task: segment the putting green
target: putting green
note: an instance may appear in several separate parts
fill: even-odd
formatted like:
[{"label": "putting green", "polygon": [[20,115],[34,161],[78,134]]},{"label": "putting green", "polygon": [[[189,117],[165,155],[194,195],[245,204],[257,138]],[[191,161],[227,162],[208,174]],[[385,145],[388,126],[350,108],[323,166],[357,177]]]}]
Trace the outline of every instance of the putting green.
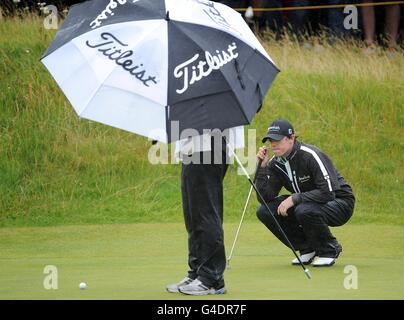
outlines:
[{"label": "putting green", "polygon": [[[186,232],[181,223],[150,224],[73,226],[38,228],[0,228],[0,299],[196,299],[185,295],[165,293],[165,285],[180,280],[186,273]],[[259,223],[246,221],[243,226],[230,268],[226,270],[225,277],[228,294],[220,296],[208,296],[203,299],[404,299],[404,276],[402,272],[404,263],[404,226],[365,224],[354,224],[332,229],[344,248],[343,255],[332,268],[309,268],[313,279],[308,280],[300,267],[290,265],[293,255]],[[49,265],[57,267],[57,289],[45,289],[44,284],[49,282],[44,270]],[[229,254],[237,224],[225,224],[226,249]],[[78,284],[83,281],[89,286],[86,290],[80,290]]]}]

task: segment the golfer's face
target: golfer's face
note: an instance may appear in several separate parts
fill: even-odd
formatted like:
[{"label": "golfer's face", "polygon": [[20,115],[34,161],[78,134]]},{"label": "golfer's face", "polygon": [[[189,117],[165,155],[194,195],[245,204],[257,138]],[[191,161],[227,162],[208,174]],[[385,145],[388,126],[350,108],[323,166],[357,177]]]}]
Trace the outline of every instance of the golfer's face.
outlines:
[{"label": "golfer's face", "polygon": [[284,137],[284,138],[278,141],[270,139],[271,149],[275,156],[283,156],[289,153],[293,147],[293,140],[287,137]]}]

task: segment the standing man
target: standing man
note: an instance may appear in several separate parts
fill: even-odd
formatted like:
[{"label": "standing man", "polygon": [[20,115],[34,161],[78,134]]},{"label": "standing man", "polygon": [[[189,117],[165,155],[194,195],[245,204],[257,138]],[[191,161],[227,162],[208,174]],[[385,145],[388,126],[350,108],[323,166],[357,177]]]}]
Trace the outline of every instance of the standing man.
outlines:
[{"label": "standing man", "polygon": [[179,142],[176,147],[182,160],[181,191],[185,224],[188,235],[188,262],[189,268],[188,275],[178,283],[166,286],[168,292],[179,292],[192,295],[222,294],[226,293],[224,278],[224,273],[226,265],[226,260],[224,244],[223,221],[223,182],[228,166],[228,157],[227,146],[222,136],[236,149],[244,146],[244,128],[242,127],[228,129],[228,135],[218,130],[212,133],[190,138]]},{"label": "standing man", "polygon": [[[296,250],[300,251],[300,259],[305,264],[309,264],[317,257],[312,266],[319,267],[332,266],[342,251],[342,247],[330,231],[329,227],[341,226],[349,220],[353,213],[355,199],[351,188],[334,166],[330,158],[318,148],[298,141],[292,126],[287,120],[275,120],[270,126],[263,142],[269,141],[274,156],[270,159],[267,147],[260,147],[257,157],[263,161],[257,177],[257,187],[280,225]],[[281,234],[265,206],[261,205],[257,212],[258,219],[281,241],[287,246],[287,243]],[[283,186],[292,195],[277,196]],[[298,259],[293,259],[292,264],[299,265]]]}]

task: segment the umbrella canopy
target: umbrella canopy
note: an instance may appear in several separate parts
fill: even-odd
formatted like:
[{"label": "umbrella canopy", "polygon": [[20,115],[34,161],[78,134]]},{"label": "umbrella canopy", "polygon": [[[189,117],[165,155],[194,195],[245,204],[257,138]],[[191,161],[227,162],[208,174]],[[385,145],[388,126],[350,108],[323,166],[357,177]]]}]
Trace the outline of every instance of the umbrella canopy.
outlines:
[{"label": "umbrella canopy", "polygon": [[180,132],[189,128],[196,129],[200,134],[205,129],[224,129],[250,123],[260,107],[268,89],[279,71],[265,50],[254,35],[239,13],[222,4],[204,0],[92,0],[73,6],[53,42],[42,57],[43,62],[67,97],[80,117],[86,118],[164,142],[179,140],[180,136],[173,133],[174,123]]}]

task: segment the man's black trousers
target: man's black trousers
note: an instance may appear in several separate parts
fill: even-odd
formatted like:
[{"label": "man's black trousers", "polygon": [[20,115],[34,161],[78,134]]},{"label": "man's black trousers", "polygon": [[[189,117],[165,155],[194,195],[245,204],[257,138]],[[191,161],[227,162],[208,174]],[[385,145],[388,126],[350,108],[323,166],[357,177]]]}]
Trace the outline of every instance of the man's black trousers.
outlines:
[{"label": "man's black trousers", "polygon": [[[223,221],[223,182],[228,166],[226,163],[226,152],[222,151],[222,164],[196,164],[192,163],[188,164],[182,164],[182,170],[181,181],[183,209],[186,228],[188,235],[188,262],[190,269],[187,276],[194,279],[197,278],[207,285],[217,288],[224,286],[224,280],[223,276],[226,265],[226,260],[224,244]],[[201,160],[203,157],[203,153],[201,153]]]},{"label": "man's black trousers", "polygon": [[[277,214],[277,209],[281,202],[289,196],[280,196],[267,204],[295,249],[300,251],[301,254],[314,251],[321,257],[335,257],[339,251],[340,246],[336,239],[332,234],[329,227],[341,226],[349,220],[353,213],[354,203],[351,199],[336,199],[327,203],[323,204],[312,202],[305,202],[291,208],[287,211],[288,216],[284,217]],[[257,215],[260,221],[281,241],[288,246],[287,242],[279,230],[270,214],[263,204],[257,211]]]}]

